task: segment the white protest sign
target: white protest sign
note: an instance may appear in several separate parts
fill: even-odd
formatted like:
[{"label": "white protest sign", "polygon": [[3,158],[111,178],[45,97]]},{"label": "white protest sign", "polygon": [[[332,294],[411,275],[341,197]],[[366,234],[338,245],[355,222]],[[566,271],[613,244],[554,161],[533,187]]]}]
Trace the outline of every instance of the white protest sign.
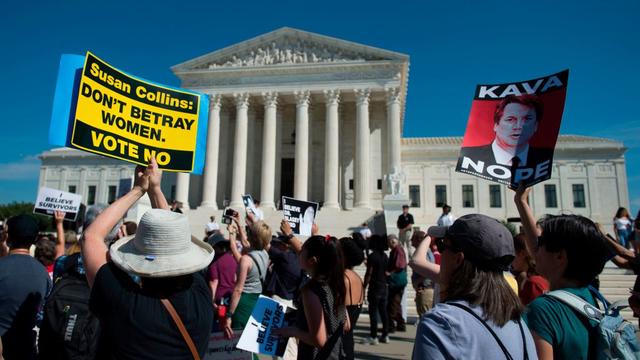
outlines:
[{"label": "white protest sign", "polygon": [[286,348],[288,339],[270,335],[271,331],[283,326],[287,305],[265,296],[260,295],[254,307],[251,315],[244,329],[237,345],[237,348],[256,353],[273,356],[282,356]]},{"label": "white protest sign", "polygon": [[227,339],[224,332],[211,333],[210,337],[207,352],[203,360],[252,360],[252,353],[236,348],[241,335],[238,332],[234,333],[231,339]]},{"label": "white protest sign", "polygon": [[289,223],[293,233],[305,236],[311,236],[311,229],[315,219],[318,209],[318,203],[305,201],[283,196],[282,199],[284,217]]},{"label": "white protest sign", "polygon": [[259,219],[255,219],[257,220],[262,220],[259,215],[261,212],[259,214],[258,210],[255,205],[255,202],[251,195],[247,194],[246,195],[242,195],[243,202],[246,210],[249,211]]},{"label": "white protest sign", "polygon": [[62,211],[66,213],[65,220],[69,220],[74,221],[76,218],[80,208],[82,197],[81,195],[71,193],[45,187],[40,187],[34,209],[34,213],[42,214],[46,215],[53,216],[54,211]]}]

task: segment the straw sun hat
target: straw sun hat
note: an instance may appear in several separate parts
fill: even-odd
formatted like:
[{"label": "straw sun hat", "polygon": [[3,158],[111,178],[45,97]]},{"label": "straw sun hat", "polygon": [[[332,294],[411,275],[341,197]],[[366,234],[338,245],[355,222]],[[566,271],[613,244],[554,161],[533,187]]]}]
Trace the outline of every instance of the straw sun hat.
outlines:
[{"label": "straw sun hat", "polygon": [[214,252],[211,246],[200,240],[192,238],[188,219],[185,215],[167,210],[157,209],[151,209],[144,214],[140,220],[136,234],[120,239],[111,246],[110,251],[111,260],[120,268],[126,272],[143,277],[167,277],[183,275],[193,273],[209,265],[214,257]]}]

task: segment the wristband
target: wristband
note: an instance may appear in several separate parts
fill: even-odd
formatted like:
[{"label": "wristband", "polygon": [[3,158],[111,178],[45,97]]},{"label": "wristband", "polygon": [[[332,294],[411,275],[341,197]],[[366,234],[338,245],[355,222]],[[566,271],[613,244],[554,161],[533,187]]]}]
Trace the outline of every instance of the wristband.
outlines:
[{"label": "wristband", "polygon": [[225,314],[225,317],[228,318],[232,318],[233,316],[233,312],[229,311],[228,310]]}]

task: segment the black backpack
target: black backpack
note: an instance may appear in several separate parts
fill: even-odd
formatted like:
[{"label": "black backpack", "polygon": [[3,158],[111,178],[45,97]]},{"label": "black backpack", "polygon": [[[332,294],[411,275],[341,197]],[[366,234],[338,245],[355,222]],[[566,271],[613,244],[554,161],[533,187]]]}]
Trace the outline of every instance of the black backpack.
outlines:
[{"label": "black backpack", "polygon": [[64,271],[62,275],[56,282],[44,306],[44,315],[39,336],[39,355],[41,359],[91,359],[95,358],[99,332],[99,321],[89,310],[90,289],[85,276],[76,270],[80,254],[75,254],[65,258]]}]

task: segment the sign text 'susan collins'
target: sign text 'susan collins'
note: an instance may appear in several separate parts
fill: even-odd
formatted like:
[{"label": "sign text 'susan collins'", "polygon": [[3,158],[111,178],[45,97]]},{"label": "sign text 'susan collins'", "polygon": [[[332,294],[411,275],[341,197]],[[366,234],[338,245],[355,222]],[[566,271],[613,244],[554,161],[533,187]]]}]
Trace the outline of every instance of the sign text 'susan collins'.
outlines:
[{"label": "sign text 'susan collins'", "polygon": [[156,85],[130,76],[112,67],[89,52],[86,57],[79,84],[71,144],[76,147],[88,151],[146,166],[151,155],[156,158],[160,168],[172,171],[192,171],[194,167],[200,105],[200,98],[197,94]]}]

